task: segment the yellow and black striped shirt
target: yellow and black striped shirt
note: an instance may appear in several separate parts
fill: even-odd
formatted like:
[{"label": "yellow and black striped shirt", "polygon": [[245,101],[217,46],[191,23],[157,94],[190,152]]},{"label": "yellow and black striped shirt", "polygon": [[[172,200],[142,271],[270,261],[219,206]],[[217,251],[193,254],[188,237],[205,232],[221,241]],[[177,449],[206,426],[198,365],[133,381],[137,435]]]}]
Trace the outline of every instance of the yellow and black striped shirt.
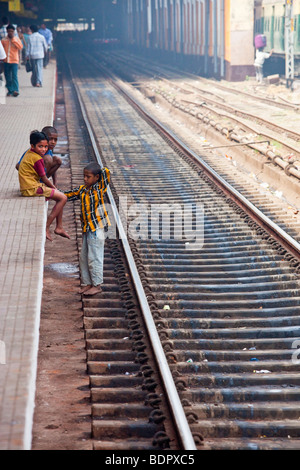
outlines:
[{"label": "yellow and black striped shirt", "polygon": [[84,184],[75,189],[70,191],[64,191],[64,193],[68,198],[68,200],[74,200],[79,199],[81,206],[81,216],[82,230],[84,233],[88,231],[94,232],[99,228],[104,228],[111,225],[104,201],[104,195],[110,182],[110,171],[106,168],[102,168],[100,181],[95,184],[88,190]]}]

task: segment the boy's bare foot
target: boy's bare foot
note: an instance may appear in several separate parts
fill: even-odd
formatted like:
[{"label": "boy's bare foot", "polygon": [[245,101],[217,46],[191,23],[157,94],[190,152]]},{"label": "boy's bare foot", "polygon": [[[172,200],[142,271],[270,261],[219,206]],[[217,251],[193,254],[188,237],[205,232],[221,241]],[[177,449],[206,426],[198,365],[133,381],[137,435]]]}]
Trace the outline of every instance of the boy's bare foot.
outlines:
[{"label": "boy's bare foot", "polygon": [[78,292],[79,294],[83,294],[84,293],[88,290],[92,288],[92,286],[90,285],[86,285],[88,286],[83,286]]},{"label": "boy's bare foot", "polygon": [[49,241],[53,241],[49,230],[47,228],[46,230],[46,237]]},{"label": "boy's bare foot", "polygon": [[84,295],[95,295],[99,293],[102,293],[103,292],[100,286],[96,286],[92,287],[88,290],[84,292]]},{"label": "boy's bare foot", "polygon": [[55,234],[63,237],[64,238],[70,239],[70,237],[67,232],[64,231],[66,230],[56,228],[54,231]]}]

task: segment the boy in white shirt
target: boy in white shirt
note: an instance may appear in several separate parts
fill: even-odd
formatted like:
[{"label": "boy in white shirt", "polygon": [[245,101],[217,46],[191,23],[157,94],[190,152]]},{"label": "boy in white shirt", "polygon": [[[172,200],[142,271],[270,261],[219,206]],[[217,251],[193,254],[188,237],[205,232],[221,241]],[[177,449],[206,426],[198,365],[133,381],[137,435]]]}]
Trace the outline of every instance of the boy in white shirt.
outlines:
[{"label": "boy in white shirt", "polygon": [[272,55],[273,51],[273,49],[268,53],[264,52],[263,49],[265,48],[260,48],[256,50],[256,55],[254,64],[256,73],[256,79],[261,85],[263,82],[263,65],[266,59],[267,59]]}]

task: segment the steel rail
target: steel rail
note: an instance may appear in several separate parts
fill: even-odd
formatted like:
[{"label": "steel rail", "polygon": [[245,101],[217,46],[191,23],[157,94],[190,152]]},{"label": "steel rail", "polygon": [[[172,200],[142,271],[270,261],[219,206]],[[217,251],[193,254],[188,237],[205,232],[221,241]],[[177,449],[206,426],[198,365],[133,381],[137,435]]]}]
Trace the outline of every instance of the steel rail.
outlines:
[{"label": "steel rail", "polygon": [[[119,231],[119,235],[122,242],[139,301],[147,328],[151,343],[160,372],[163,383],[176,425],[176,429],[184,449],[185,450],[197,450],[195,442],[189,425],[168,364],[156,327],[146,295],[138,272],[126,234],[113,196],[109,187],[107,193],[112,208],[117,226]],[[84,103],[81,97],[79,89],[74,79],[69,62],[68,63],[69,68],[74,88],[75,88],[81,111],[91,142],[94,152],[99,164],[103,167],[103,164],[94,135],[93,129],[89,121]]]}]

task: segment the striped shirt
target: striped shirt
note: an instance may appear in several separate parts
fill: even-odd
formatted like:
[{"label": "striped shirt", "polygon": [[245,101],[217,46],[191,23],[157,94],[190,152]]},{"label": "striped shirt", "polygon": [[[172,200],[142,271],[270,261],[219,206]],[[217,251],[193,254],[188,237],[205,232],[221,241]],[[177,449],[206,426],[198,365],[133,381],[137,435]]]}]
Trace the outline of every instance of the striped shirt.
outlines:
[{"label": "striped shirt", "polygon": [[48,50],[48,46],[45,39],[42,35],[37,32],[29,36],[29,41],[27,47],[27,51],[26,53],[29,58],[34,60],[39,59],[43,59],[45,55]]},{"label": "striped shirt", "polygon": [[63,191],[69,200],[74,200],[79,199],[81,206],[81,215],[80,215],[83,233],[90,231],[94,232],[99,228],[104,228],[111,225],[104,201],[104,195],[110,182],[110,171],[106,168],[102,168],[100,181],[95,184],[89,189],[84,185],[82,185],[75,189],[70,191]]}]

